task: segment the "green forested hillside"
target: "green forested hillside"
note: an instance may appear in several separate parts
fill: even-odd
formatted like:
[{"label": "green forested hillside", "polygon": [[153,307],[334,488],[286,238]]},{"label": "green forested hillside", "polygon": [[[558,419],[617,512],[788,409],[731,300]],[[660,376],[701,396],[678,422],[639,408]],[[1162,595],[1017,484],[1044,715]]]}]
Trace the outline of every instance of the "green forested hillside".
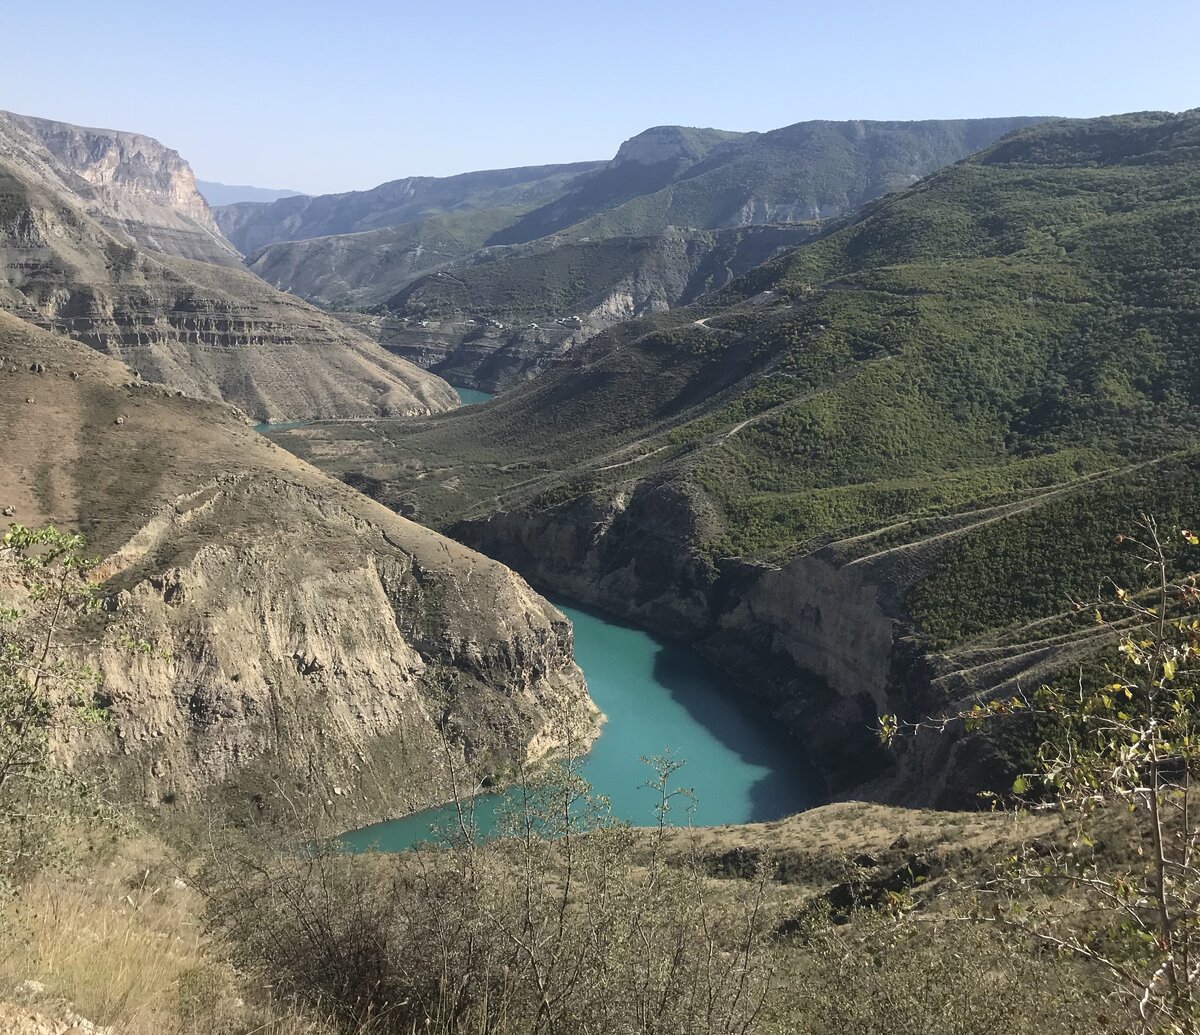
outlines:
[{"label": "green forested hillside", "polygon": [[564,255],[547,260],[556,267],[580,262],[604,266],[597,277],[591,267],[573,279],[578,287],[553,297],[590,298],[620,276],[636,273],[637,255],[629,266],[606,245],[630,249],[619,240],[689,234],[701,243],[704,231],[798,223],[843,215],[886,192],[900,188],[1035,119],[1023,118],[902,122],[805,122],[763,134],[669,126],[655,127],[626,140],[612,161],[603,164],[472,174],[440,180],[401,180],[364,192],[230,207],[217,211],[223,230],[251,260],[253,270],[268,281],[318,303],[366,309],[404,292],[417,277],[437,271],[514,283],[513,299],[543,296],[539,265],[527,262],[529,244],[540,257],[562,247]]},{"label": "green forested hillside", "polygon": [[[343,431],[342,470],[370,468],[378,490],[441,525],[502,510],[536,514],[588,495],[597,502],[646,485],[675,486],[695,514],[689,550],[720,569],[726,557],[782,561],[830,543],[840,558],[919,556],[900,573],[902,609],[932,641],[949,645],[1063,610],[1069,593],[1094,591],[1097,574],[1118,565],[1105,543],[1143,507],[1183,521],[1195,509],[1200,387],[1195,358],[1200,347],[1200,111],[1059,122],[1028,128],[870,208],[743,278],[703,307],[620,326],[590,342],[566,372],[544,377],[486,407],[389,432],[382,447],[373,432]],[[453,486],[429,474],[454,467]]]}]

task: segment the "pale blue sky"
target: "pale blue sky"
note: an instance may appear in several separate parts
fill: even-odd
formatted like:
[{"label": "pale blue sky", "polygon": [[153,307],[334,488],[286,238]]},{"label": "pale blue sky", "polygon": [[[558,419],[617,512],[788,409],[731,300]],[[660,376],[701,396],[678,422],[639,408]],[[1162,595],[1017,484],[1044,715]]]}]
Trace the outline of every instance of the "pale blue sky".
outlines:
[{"label": "pale blue sky", "polygon": [[808,119],[971,117],[1025,114],[1097,115],[1120,111],[1200,107],[1200,78],[1194,49],[1200,36],[1200,2],[1041,0],[914,0],[910,2],[767,0],[677,3],[617,0],[407,2],[210,0],[197,5],[173,0],[0,0],[4,55],[0,65],[0,108],[79,123],[142,131],[180,150],[201,178],[320,192],[363,188],[400,176],[610,157],[622,140],[649,126],[668,123],[760,131]]}]

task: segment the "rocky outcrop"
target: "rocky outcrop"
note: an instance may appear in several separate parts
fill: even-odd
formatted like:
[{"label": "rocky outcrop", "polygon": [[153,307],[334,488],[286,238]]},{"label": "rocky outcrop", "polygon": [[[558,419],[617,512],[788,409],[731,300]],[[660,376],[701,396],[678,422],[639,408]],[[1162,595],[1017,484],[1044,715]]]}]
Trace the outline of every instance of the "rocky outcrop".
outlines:
[{"label": "rocky outcrop", "polygon": [[451,535],[523,572],[534,584],[546,586],[585,603],[598,606],[644,626],[679,637],[693,639],[715,628],[725,590],[719,583],[719,574],[688,552],[688,544],[696,541],[697,511],[692,501],[672,486],[645,482],[631,488],[594,496],[587,493],[558,506],[539,511],[499,512],[480,519],[457,522],[449,530]]},{"label": "rocky outcrop", "polygon": [[989,738],[930,733],[905,743],[897,757],[882,749],[876,732],[880,714],[897,713],[914,720],[938,713],[955,699],[942,684],[953,663],[931,659],[908,638],[906,624],[888,585],[887,573],[866,565],[842,562],[830,548],[803,555],[780,567],[732,561],[710,564],[695,550],[705,518],[702,501],[673,484],[644,481],[615,492],[582,495],[555,507],[498,513],[452,525],[450,534],[524,573],[535,585],[578,599],[640,625],[688,641],[752,693],[769,701],[825,778],[829,793],[909,805],[972,808],[979,790],[1008,788],[1015,773],[1002,748]]},{"label": "rocky outcrop", "polygon": [[[18,1003],[0,1001],[0,1035],[107,1035],[113,1029],[98,1026],[65,1005],[58,1004],[54,1007],[38,1008]],[[25,981],[18,988],[18,993],[33,985],[43,991],[39,982]]]},{"label": "rocky outcrop", "polygon": [[[7,461],[0,469],[0,506],[11,520],[81,530],[99,555],[104,611],[86,636],[112,722],[99,734],[76,736],[62,748],[76,765],[104,769],[123,796],[158,809],[189,805],[201,796],[267,808],[291,801],[323,829],[333,830],[405,813],[449,796],[449,768],[502,776],[522,761],[561,747],[567,735],[585,742],[595,730],[594,712],[575,664],[569,622],[506,567],[398,516],[297,460],[245,426],[232,410],[131,381],[127,368],[80,345],[44,334],[0,312],[0,433]],[[133,640],[152,643],[149,653],[128,650]]]},{"label": "rocky outcrop", "polygon": [[577,329],[550,322],[544,327],[534,321],[514,327],[484,323],[461,315],[442,318],[419,319],[380,313],[370,314],[338,311],[334,315],[352,327],[370,336],[390,352],[414,365],[431,371],[452,384],[495,392],[554,368],[566,361],[575,347],[597,331],[591,324]]},{"label": "rocky outcrop", "polygon": [[0,112],[0,155],[19,156],[25,166],[38,169],[50,182],[56,180],[78,197],[85,212],[119,237],[125,237],[151,251],[229,266],[238,265],[238,254],[222,235],[205,200],[198,191],[193,171],[177,152],[141,134],[81,127],[54,121]]},{"label": "rocky outcrop", "polygon": [[[127,362],[143,377],[200,397],[231,402],[258,420],[290,420],[329,417],[425,414],[451,408],[458,403],[449,385],[399,359],[311,306],[272,289],[242,269],[146,250],[130,236],[112,229],[112,218],[94,218],[96,189],[43,148],[23,147],[10,122],[0,122],[0,308],[49,330],[64,334]],[[93,174],[117,182],[116,195],[132,190],[101,153]],[[157,233],[152,224],[142,225],[147,234]]]},{"label": "rocky outcrop", "polygon": [[[564,742],[558,721],[567,712],[586,738],[586,700],[571,655],[570,626],[505,567],[446,544],[411,526],[401,535],[371,524],[350,501],[331,499],[306,485],[257,473],[211,481],[152,517],[104,567],[109,623],[99,662],[126,794],[156,805],[219,788],[240,798],[271,797],[274,779],[302,786],[330,816],[384,818],[444,799],[450,792],[441,737],[448,738],[466,771],[496,775]],[[237,514],[272,515],[273,531],[237,546],[226,545],[220,533]],[[127,636],[155,644],[154,654],[130,656],[120,643]],[[171,549],[185,531],[205,543],[184,558]]]}]

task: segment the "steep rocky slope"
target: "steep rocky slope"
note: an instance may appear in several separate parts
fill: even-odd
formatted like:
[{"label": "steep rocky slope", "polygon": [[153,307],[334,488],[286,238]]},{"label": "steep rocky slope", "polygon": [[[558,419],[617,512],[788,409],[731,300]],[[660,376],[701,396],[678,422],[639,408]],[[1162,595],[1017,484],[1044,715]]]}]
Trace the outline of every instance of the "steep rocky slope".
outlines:
[{"label": "steep rocky slope", "polygon": [[1200,111],[1055,122],[1019,131],[976,155],[825,229],[820,237],[753,271],[704,304],[618,325],[584,344],[556,369],[490,403],[411,428],[319,427],[287,434],[287,444],[390,504],[509,562],[533,580],[690,639],[754,689],[773,698],[837,788],[880,777],[872,793],[912,801],[969,802],[974,788],[1010,781],[1022,749],[1019,729],[990,742],[938,739],[908,752],[897,771],[879,750],[870,729],[882,709],[919,717],[977,695],[1031,685],[1094,653],[1103,644],[1070,600],[1090,598],[1104,574],[1137,585],[1139,568],[1113,539],[1147,509],[1164,524],[1194,527],[1200,488],[1200,384],[1193,373],[1200,323],[1194,271],[1200,264]]},{"label": "steep rocky slope", "polygon": [[341,318],[367,331],[391,351],[458,384],[500,391],[564,361],[582,342],[610,325],[691,302],[815,234],[815,223],[715,231],[669,229],[659,236],[620,237],[581,242],[552,240],[512,249],[502,258],[489,253],[454,268],[422,276],[370,314],[340,313]]},{"label": "steep rocky slope", "polygon": [[[141,166],[127,155],[123,165],[107,150],[99,154],[95,188],[64,162],[87,167],[73,147],[84,147],[66,126],[60,135],[39,122],[7,116],[0,120],[0,308],[125,360],[143,376],[206,398],[232,402],[257,419],[278,420],[377,414],[421,414],[453,407],[457,400],[447,384],[388,353],[311,306],[273,290],[240,267],[192,260],[169,252],[193,251],[182,238],[163,238],[165,198],[172,190],[188,204],[194,198],[197,217],[208,212],[186,178],[164,157],[159,171],[168,179],[158,194],[131,177]],[[67,155],[60,160],[23,128],[25,122],[41,126],[52,144]],[[166,251],[149,251],[146,241]]]},{"label": "steep rocky slope", "polygon": [[151,138],[133,133],[88,128],[0,111],[0,153],[32,170],[36,169],[45,181],[74,196],[84,211],[119,237],[129,237],[141,247],[166,254],[235,267],[239,256],[221,234],[205,200],[198,191],[193,171],[178,153]]},{"label": "steep rocky slope", "polygon": [[[76,343],[44,333],[0,311],[0,435],[6,460],[0,467],[0,505],[8,519],[79,530],[100,557],[104,609],[95,627],[83,631],[103,678],[102,699],[113,719],[98,741],[74,741],[69,748],[78,764],[102,764],[124,795],[157,807],[192,803],[201,792],[274,805],[290,799],[328,830],[398,814],[448,795],[446,763],[469,758],[477,771],[507,772],[521,757],[538,756],[562,743],[562,715],[585,737],[593,722],[581,675],[571,659],[571,629],[563,617],[504,566],[410,522],[314,470],[247,428],[231,409],[131,381],[127,367]],[[130,636],[154,644],[153,654],[131,653],[121,645]]]}]

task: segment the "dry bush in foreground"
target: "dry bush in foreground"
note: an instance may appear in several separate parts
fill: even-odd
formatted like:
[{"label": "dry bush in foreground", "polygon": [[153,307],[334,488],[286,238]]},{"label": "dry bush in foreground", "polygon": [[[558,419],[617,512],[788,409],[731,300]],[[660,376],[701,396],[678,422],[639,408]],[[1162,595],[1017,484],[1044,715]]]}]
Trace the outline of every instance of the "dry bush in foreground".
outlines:
[{"label": "dry bush in foreground", "polygon": [[728,1035],[753,1031],[770,987],[764,952],[768,934],[765,881],[746,881],[715,899],[696,866],[669,866],[664,848],[675,763],[664,762],[653,782],[659,796],[660,826],[644,840],[613,819],[570,767],[531,778],[516,792],[499,840],[481,842],[466,818],[439,846],[390,857],[351,856],[336,845],[300,846],[269,861],[222,843],[200,883],[209,897],[211,926],[232,945],[237,965],[274,980],[303,1001],[320,1005],[349,1027],[384,1031],[593,1033],[650,1032]]},{"label": "dry bush in foreground", "polygon": [[333,845],[293,844],[291,851],[261,853],[232,838],[220,841],[201,882],[209,901],[209,927],[229,945],[237,965],[296,1001],[322,1011],[346,1032],[432,1032],[441,1035],[649,1035],[704,1035],[892,1033],[896,1035],[1097,1035],[1110,1029],[1075,967],[1048,952],[1031,960],[1028,944],[1009,941],[998,931],[919,923],[862,909],[837,928],[811,899],[800,907],[760,872],[720,881],[709,877],[700,853],[683,851],[665,823],[673,798],[673,762],[658,771],[660,827],[639,831],[612,822],[606,809],[570,770],[528,781],[516,791],[499,840],[479,842],[468,814],[434,846],[398,855],[351,855]]}]

